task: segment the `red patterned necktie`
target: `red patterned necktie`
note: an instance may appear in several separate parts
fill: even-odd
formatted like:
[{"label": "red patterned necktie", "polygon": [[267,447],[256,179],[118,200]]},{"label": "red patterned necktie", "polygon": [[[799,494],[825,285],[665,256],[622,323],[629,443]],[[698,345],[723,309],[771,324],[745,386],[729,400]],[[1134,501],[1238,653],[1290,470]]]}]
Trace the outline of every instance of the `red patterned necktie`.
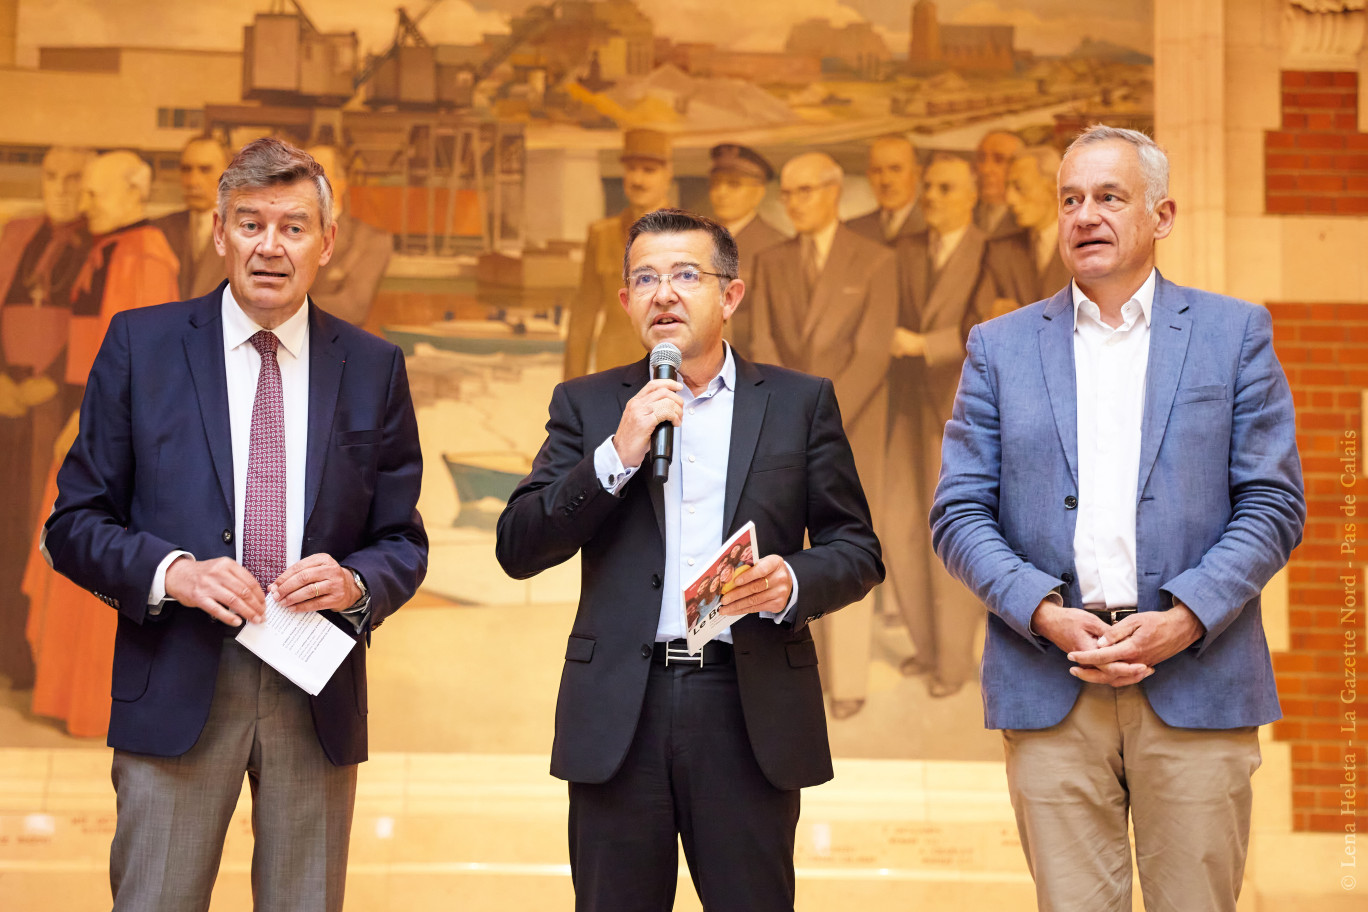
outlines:
[{"label": "red patterned necktie", "polygon": [[264,590],[284,572],[286,559],[286,456],[281,373],[277,359],[278,339],[272,332],[261,330],[249,339],[262,358],[252,413],[243,530],[243,565],[252,573]]}]

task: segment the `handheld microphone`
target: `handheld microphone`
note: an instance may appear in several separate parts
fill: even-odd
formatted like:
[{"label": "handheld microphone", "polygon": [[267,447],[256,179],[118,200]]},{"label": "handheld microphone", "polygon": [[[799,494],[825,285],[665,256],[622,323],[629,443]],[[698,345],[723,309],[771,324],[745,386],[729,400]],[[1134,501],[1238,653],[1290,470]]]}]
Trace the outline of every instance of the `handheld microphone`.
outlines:
[{"label": "handheld microphone", "polygon": [[[652,480],[663,485],[667,481],[670,465],[673,455],[673,425],[668,421],[660,423],[652,433],[650,451]],[[678,380],[679,368],[682,364],[682,353],[673,343],[666,341],[655,346],[650,355],[650,364],[652,379]]]}]

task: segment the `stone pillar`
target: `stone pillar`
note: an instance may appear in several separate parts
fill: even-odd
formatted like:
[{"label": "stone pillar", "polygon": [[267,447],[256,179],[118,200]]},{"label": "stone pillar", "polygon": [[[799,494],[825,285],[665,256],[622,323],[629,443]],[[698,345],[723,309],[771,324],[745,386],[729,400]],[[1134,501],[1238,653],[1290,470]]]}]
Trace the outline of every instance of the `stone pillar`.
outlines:
[{"label": "stone pillar", "polygon": [[1155,0],[1156,29],[1155,106],[1155,138],[1167,150],[1171,163],[1170,194],[1177,204],[1177,222],[1173,234],[1159,245],[1159,266],[1166,276],[1175,282],[1221,292],[1226,289],[1225,78],[1225,0],[1205,0],[1199,4],[1181,0]]}]

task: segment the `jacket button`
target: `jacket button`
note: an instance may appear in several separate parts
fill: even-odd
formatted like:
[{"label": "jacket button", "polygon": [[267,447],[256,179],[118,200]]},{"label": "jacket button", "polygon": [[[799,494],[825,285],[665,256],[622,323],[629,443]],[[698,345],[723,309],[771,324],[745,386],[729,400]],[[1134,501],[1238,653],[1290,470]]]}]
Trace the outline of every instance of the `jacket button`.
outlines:
[{"label": "jacket button", "polygon": [[651,584],[652,588],[659,589],[663,583],[659,574],[653,574],[651,578]]},{"label": "jacket button", "polygon": [[643,644],[640,649],[641,656],[644,658],[650,658],[652,654],[652,646],[648,644]]},{"label": "jacket button", "polygon": [[1074,575],[1070,572],[1066,571],[1060,574],[1060,578],[1064,583],[1068,584],[1072,584],[1074,581]]},{"label": "jacket button", "polygon": [[221,534],[222,541],[227,544],[232,542],[233,534],[231,529],[224,529]]},{"label": "jacket button", "polygon": [[1064,500],[1064,505],[1066,509],[1071,510],[1075,509],[1077,507],[1078,501],[1074,495],[1067,495]]}]

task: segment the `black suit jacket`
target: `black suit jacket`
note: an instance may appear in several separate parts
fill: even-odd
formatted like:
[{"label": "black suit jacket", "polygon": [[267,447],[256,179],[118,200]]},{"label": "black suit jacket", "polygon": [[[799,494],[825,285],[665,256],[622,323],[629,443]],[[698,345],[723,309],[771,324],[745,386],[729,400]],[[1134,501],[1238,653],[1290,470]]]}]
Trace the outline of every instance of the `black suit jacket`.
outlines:
[{"label": "black suit jacket", "polygon": [[[220,290],[194,300],[126,311],[114,317],[91,372],[81,410],[79,435],[58,475],[59,494],[44,539],[54,568],[119,610],[108,744],[118,749],[163,756],[178,756],[195,744],[209,715],[222,640],[236,631],[197,609],[169,602],[154,616],[146,604],[157,565],[171,550],[187,550],[197,558],[235,557],[232,453],[224,359]],[[371,595],[371,628],[410,599],[426,572],[427,541],[416,507],[422,471],[418,435],[402,352],[395,346],[309,306],[310,349],[305,521],[301,554],[326,553],[362,574]],[[360,642],[312,703],[321,747],[334,764],[358,763],[367,756],[365,649]],[[349,620],[325,614],[346,633],[357,636]]]},{"label": "black suit jacket", "polygon": [[[737,377],[722,527],[723,538],[753,519],[762,550],[785,557],[798,579],[799,595],[791,624],[748,614],[733,626],[737,678],[749,739],[762,772],[775,787],[790,789],[819,784],[832,776],[815,647],[807,623],[859,599],[883,578],[881,555],[830,381],[768,365],[754,364],[735,354]],[[639,471],[616,497],[603,489],[594,472],[594,449],[615,432],[625,404],[649,379],[646,360],[561,384],[552,395],[547,437],[529,474],[516,489],[498,523],[497,558],[511,577],[526,578],[581,552],[581,599],[568,643],[557,708],[551,773],[572,782],[601,783],[615,775],[632,742],[645,692],[661,604],[665,554],[663,491]]]}]

